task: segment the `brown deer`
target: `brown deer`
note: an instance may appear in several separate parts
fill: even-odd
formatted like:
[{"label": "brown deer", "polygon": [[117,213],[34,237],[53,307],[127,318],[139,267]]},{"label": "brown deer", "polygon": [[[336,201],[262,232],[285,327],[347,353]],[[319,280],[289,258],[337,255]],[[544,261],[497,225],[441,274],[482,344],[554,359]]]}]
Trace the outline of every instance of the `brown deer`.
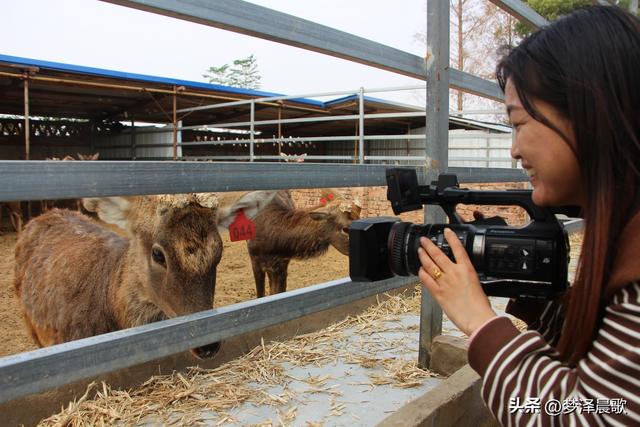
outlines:
[{"label": "brown deer", "polygon": [[[18,239],[15,250],[15,288],[23,309],[27,326],[35,342],[40,346],[47,346],[209,309],[213,307],[216,271],[224,247],[218,229],[226,229],[241,209],[250,219],[273,198],[275,192],[256,191],[237,196],[204,193],[184,195],[117,197],[83,199],[84,207],[106,222],[124,228],[130,237],[124,237],[106,229],[88,217],[76,211],[55,209],[37,217],[28,223]],[[191,350],[200,358],[211,357],[218,351],[219,342]]]},{"label": "brown deer", "polygon": [[6,208],[9,214],[10,221],[13,227],[18,235],[22,229],[23,219],[23,214],[21,204],[18,200],[13,202],[4,202],[0,203],[0,227],[2,224],[2,219],[3,207],[7,207]]},{"label": "brown deer", "polygon": [[333,191],[324,191],[321,200],[325,200],[326,204],[308,209],[297,209],[289,191],[280,191],[268,205],[255,217],[256,238],[247,242],[256,286],[257,298],[265,296],[265,274],[269,280],[270,295],[286,291],[288,266],[291,259],[309,259],[326,253],[330,245],[335,247],[341,254],[347,255],[349,250],[348,229],[352,221],[360,217],[361,208],[358,202],[349,203]]}]

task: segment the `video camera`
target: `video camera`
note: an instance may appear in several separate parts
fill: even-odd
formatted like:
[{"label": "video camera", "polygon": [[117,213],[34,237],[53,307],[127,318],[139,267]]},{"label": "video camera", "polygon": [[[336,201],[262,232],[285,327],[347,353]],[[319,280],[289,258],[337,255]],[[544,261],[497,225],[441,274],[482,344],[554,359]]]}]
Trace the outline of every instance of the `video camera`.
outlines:
[{"label": "video camera", "polygon": [[[416,170],[409,168],[391,168],[386,170],[387,196],[395,214],[421,209],[425,205],[439,205],[449,218],[449,224],[416,224],[402,221],[395,217],[378,217],[361,219],[353,222],[349,229],[349,260],[350,276],[353,281],[376,281],[390,278],[394,275],[404,276],[417,275],[421,265],[417,255],[420,237],[425,236],[437,245],[450,259],[454,260],[453,254],[443,234],[445,227],[453,230],[465,248],[476,270],[485,293],[490,296],[517,297],[551,299],[566,290],[569,258],[568,234],[554,214],[562,213],[576,217],[578,212],[576,207],[546,208],[536,206],[531,199],[531,190],[480,191],[459,188],[456,175],[439,175],[437,182],[424,186],[418,185]],[[516,205],[525,209],[531,218],[529,223],[521,227],[509,226],[502,217],[481,218],[466,223],[456,211],[456,204],[499,205]]]}]

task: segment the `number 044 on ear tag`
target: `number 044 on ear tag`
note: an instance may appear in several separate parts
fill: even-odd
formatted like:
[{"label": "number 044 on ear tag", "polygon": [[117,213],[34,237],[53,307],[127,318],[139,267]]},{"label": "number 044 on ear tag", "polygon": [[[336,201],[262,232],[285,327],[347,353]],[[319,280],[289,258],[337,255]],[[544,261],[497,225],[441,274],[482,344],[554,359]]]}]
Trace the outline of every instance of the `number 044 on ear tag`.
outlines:
[{"label": "number 044 on ear tag", "polygon": [[239,210],[233,222],[229,226],[230,241],[250,240],[255,238],[256,233],[255,226],[254,222],[246,217],[243,210]]}]

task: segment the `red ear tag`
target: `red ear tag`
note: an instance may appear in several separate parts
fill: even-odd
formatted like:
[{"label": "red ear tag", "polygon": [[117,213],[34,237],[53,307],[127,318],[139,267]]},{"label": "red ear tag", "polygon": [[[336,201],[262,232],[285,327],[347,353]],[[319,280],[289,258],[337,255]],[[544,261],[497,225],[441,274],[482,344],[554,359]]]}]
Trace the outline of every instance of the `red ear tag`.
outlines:
[{"label": "red ear tag", "polygon": [[327,196],[328,200],[331,201],[334,199],[334,195],[331,193],[330,192]]},{"label": "red ear tag", "polygon": [[326,205],[326,200],[323,198],[321,198],[320,201],[321,205],[324,205],[322,206]]},{"label": "red ear tag", "polygon": [[229,230],[230,240],[233,241],[250,240],[255,239],[256,233],[255,226],[254,222],[246,217],[243,210],[239,210],[233,222],[229,226]]}]

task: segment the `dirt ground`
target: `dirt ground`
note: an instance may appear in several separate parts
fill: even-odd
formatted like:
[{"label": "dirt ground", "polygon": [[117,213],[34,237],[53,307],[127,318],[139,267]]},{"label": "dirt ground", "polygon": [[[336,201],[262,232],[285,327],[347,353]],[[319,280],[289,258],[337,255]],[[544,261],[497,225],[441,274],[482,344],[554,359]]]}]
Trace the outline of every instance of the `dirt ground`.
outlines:
[{"label": "dirt ground", "polygon": [[[16,233],[3,230],[0,241],[0,330],[5,337],[0,342],[0,357],[35,349],[37,348],[29,336],[24,323],[20,306],[15,295],[13,284],[14,266],[14,248],[16,241]],[[218,269],[214,306],[219,307],[252,299],[256,296],[253,276],[245,242],[230,242],[227,235],[223,236],[224,246],[223,256]],[[292,261],[289,266],[288,289],[291,290],[348,276],[348,258],[331,247],[326,255],[313,259],[304,261]]]}]

